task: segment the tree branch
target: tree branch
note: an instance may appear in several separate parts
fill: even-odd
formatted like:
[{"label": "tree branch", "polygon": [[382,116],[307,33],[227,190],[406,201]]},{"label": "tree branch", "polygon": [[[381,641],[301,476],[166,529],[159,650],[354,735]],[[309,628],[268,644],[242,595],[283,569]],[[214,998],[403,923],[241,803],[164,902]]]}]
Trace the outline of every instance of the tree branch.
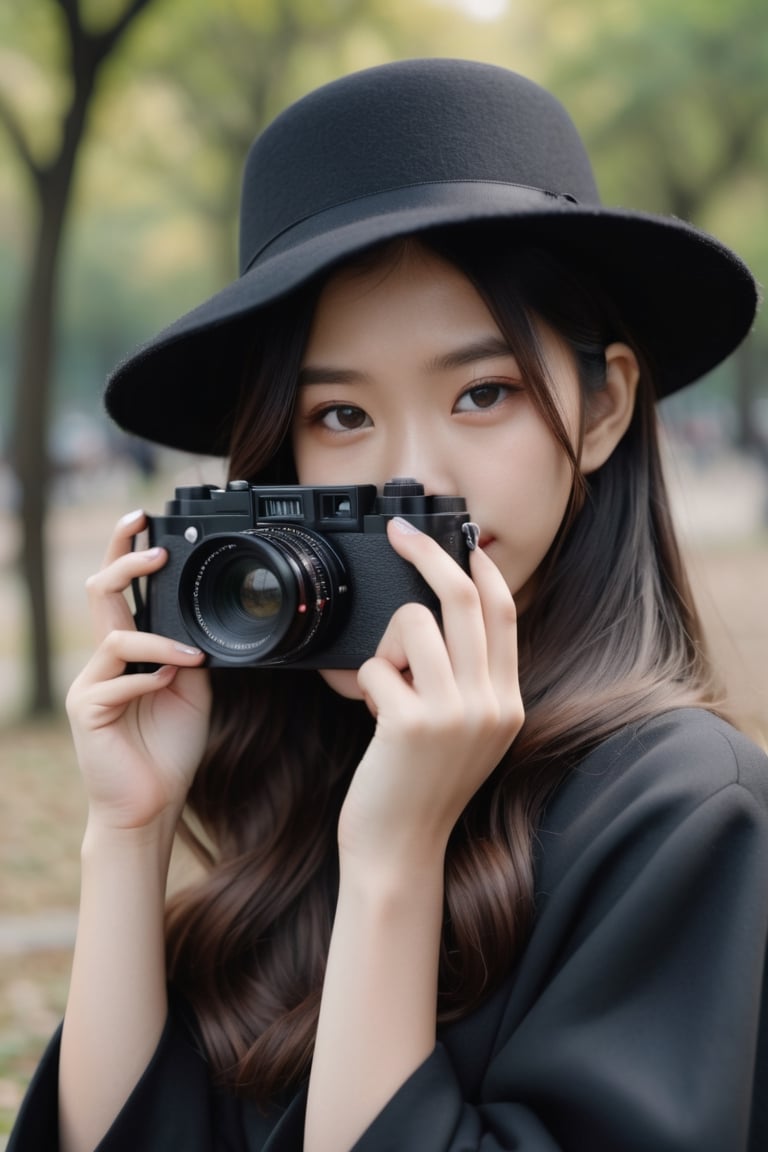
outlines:
[{"label": "tree branch", "polygon": [[[111,27],[93,38],[97,59],[100,63],[114,48],[132,22],[152,0],[131,0],[122,14]],[[76,3],[76,0],[59,0],[64,3]]]},{"label": "tree branch", "polygon": [[82,32],[82,27],[79,9],[79,0],[55,0],[62,11],[67,27],[71,46],[75,41]]},{"label": "tree branch", "polygon": [[73,82],[71,103],[63,118],[62,127],[62,144],[56,164],[74,163],[96,80],[102,65],[134,18],[146,7],[150,0],[131,0],[112,26],[101,32],[90,32],[83,23],[79,0],[55,0],[64,15],[68,34],[70,61],[70,72]]},{"label": "tree branch", "polygon": [[34,180],[35,184],[39,186],[42,173],[41,167],[36,160],[30,148],[29,143],[22,129],[21,124],[12,108],[0,92],[0,123],[5,129],[20,159]]},{"label": "tree branch", "polygon": [[[84,25],[79,7],[79,0],[55,0],[62,12],[67,26],[71,57],[74,63],[85,56],[91,63],[91,74],[94,75],[103,61],[111,52],[132,22],[148,4],[151,0],[130,0],[122,14],[117,18],[112,26],[99,33],[91,33]],[[76,62],[73,70],[78,73]]]}]

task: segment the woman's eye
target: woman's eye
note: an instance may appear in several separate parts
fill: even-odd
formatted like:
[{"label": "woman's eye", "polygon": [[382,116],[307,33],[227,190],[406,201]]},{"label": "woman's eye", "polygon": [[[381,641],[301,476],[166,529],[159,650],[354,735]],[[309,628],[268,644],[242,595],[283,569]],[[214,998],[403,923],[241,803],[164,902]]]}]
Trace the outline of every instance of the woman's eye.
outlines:
[{"label": "woman's eye", "polygon": [[511,386],[498,383],[486,382],[472,387],[462,394],[456,403],[454,411],[461,412],[471,412],[491,409],[503,401],[513,390]]},{"label": "woman's eye", "polygon": [[315,422],[321,425],[328,430],[336,432],[357,430],[370,425],[371,421],[365,411],[355,406],[343,405],[337,405],[318,412],[315,417]]}]

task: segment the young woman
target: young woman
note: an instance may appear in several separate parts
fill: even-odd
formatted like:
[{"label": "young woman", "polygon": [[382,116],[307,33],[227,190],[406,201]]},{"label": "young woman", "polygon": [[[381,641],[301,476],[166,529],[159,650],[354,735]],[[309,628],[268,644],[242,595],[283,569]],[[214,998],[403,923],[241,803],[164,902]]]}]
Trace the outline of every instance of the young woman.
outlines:
[{"label": "young woman", "polygon": [[[124,591],[167,565],[166,549],[131,550],[144,513],[122,519],[88,588],[99,642],[67,702],[90,805],[84,844],[80,923],[65,1023],[42,1062],[11,1139],[10,1150],[357,1152],[556,1152],[754,1152],[765,1147],[768,782],[765,756],[723,718],[669,516],[657,446],[653,399],[693,380],[729,353],[749,329],[757,299],[751,276],[728,249],[681,222],[602,208],[577,134],[561,107],[542,90],[508,71],[463,61],[409,61],[356,74],[317,91],[285,112],[254,145],[244,177],[241,278],[135,355],[111,378],[107,407],[127,430],[192,451],[229,451],[231,477],[257,484],[358,485],[414,476],[430,495],[463,496],[480,533],[466,573],[431,535],[396,517],[387,526],[390,545],[438,595],[441,625],[427,606],[406,601],[394,611],[374,652],[359,668],[203,668],[206,654],[184,640],[135,629]],[[206,876],[164,906],[169,853],[186,807]]]}]

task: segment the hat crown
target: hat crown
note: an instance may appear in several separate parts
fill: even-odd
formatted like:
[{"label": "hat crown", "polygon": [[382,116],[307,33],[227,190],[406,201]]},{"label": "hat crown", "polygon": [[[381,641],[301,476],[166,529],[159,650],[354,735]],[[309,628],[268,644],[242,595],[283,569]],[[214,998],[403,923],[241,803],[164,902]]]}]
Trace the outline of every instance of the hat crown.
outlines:
[{"label": "hat crown", "polygon": [[325,210],[398,188],[463,181],[520,185],[571,197],[586,205],[600,203],[589,159],[575,126],[562,105],[540,86],[506,69],[470,61],[435,59],[403,61],[350,74],[309,94],[282,112],[252,145],[245,167],[241,205],[240,270],[244,273],[285,231]]},{"label": "hat crown", "polygon": [[241,210],[241,276],[164,330],[116,369],[108,382],[106,406],[118,424],[149,439],[192,452],[227,453],[244,371],[259,333],[269,338],[271,321],[262,310],[371,245],[436,228],[499,228],[499,254],[518,245],[544,247],[601,286],[652,368],[657,395],[666,395],[713,368],[745,337],[754,316],[758,295],[753,277],[733,252],[681,220],[602,206],[582,140],[561,104],[536,84],[504,69],[475,62],[438,59],[402,61],[346,76],[306,96],[283,112],[255,141],[246,163]]}]

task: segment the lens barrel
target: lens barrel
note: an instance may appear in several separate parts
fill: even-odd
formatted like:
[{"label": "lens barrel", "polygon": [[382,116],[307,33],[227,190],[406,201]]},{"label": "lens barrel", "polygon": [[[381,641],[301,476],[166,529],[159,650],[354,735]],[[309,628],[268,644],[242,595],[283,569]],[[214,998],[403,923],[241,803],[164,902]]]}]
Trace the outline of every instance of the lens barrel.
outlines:
[{"label": "lens barrel", "polygon": [[276,663],[304,657],[328,641],[346,615],[347,581],[342,561],[324,537],[301,525],[272,522],[241,533],[213,535],[197,546],[186,560],[179,582],[179,607],[186,626],[204,651],[234,664]]}]

